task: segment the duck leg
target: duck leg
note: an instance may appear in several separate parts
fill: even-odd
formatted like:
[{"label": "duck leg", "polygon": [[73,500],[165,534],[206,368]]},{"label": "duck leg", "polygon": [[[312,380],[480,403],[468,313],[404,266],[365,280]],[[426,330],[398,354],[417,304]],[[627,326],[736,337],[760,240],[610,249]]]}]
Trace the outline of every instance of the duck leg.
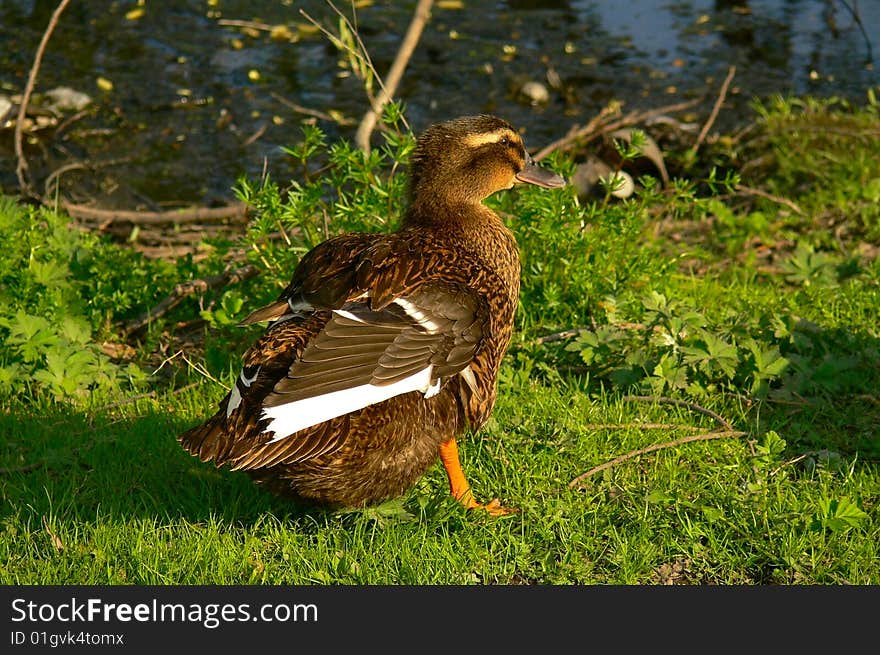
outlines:
[{"label": "duck leg", "polygon": [[447,474],[452,496],[467,509],[482,509],[494,516],[501,516],[517,512],[517,508],[509,508],[503,507],[497,498],[484,505],[476,501],[460,464],[457,441],[453,438],[440,444],[439,451],[441,461]]}]

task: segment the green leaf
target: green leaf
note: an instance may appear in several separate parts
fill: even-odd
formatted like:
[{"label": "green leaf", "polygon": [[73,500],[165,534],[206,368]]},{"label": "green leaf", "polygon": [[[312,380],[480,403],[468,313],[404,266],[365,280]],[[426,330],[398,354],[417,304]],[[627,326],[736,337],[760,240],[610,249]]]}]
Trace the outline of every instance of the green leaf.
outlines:
[{"label": "green leaf", "polygon": [[19,309],[13,318],[2,318],[2,324],[10,330],[10,341],[14,343],[20,343],[28,341],[36,337],[39,332],[48,332],[51,324],[46,319],[39,316],[30,315]]},{"label": "green leaf", "polygon": [[25,369],[17,364],[12,364],[5,366],[0,366],[0,395],[7,393],[13,392],[21,386],[26,375]]},{"label": "green leaf", "polygon": [[31,363],[40,360],[47,349],[57,345],[60,341],[58,335],[53,332],[49,321],[41,317],[31,315],[19,310],[14,317],[5,319],[3,322],[10,332],[7,342],[14,347],[14,351],[24,362]]},{"label": "green leaf", "polygon": [[29,267],[37,283],[53,289],[68,286],[69,282],[70,271],[68,267],[57,260],[39,261],[35,260],[31,260]]},{"label": "green leaf", "polygon": [[653,490],[646,495],[645,499],[647,503],[654,504],[661,504],[659,503],[668,504],[674,502],[675,498],[664,491],[660,490]]},{"label": "green leaf", "polygon": [[862,186],[862,195],[865,200],[875,203],[880,202],[880,178],[874,178]]},{"label": "green leaf", "polygon": [[718,521],[724,518],[724,513],[722,510],[715,507],[707,506],[703,506],[701,509],[704,516],[708,522],[713,523]]},{"label": "green leaf", "polygon": [[737,348],[723,339],[709,332],[703,331],[703,338],[706,344],[713,367],[720,369],[727,378],[733,378],[735,374],[735,370],[739,360],[739,354]]},{"label": "green leaf", "polygon": [[90,342],[92,337],[91,328],[86,320],[82,318],[68,315],[63,317],[59,326],[59,334],[68,341],[75,344],[86,344]]},{"label": "green leaf", "polygon": [[676,357],[665,353],[653,370],[653,375],[662,380],[664,388],[675,389],[683,389],[688,385],[687,369],[679,364]]},{"label": "green leaf", "polygon": [[771,430],[765,433],[763,437],[756,446],[757,455],[756,460],[759,465],[765,466],[776,465],[787,446],[787,442],[776,432]]},{"label": "green leaf", "polygon": [[828,254],[815,252],[812,245],[801,242],[797,246],[791,256],[781,264],[781,268],[785,274],[786,280],[792,283],[807,286],[830,287],[837,286],[837,278],[836,269],[839,259]]},{"label": "green leaf", "polygon": [[752,393],[757,395],[765,393],[768,387],[768,382],[778,379],[790,366],[790,360],[782,356],[777,346],[765,348],[752,338],[746,340],[745,345],[752,355],[754,363],[754,368],[751,372],[752,383],[750,389]]},{"label": "green leaf", "polygon": [[820,500],[818,513],[814,518],[814,527],[820,527],[836,532],[840,532],[859,527],[869,519],[868,515],[855,503],[845,496],[839,499],[832,499],[824,498]]},{"label": "green leaf", "polygon": [[662,314],[667,314],[669,309],[668,301],[665,295],[652,290],[642,301],[643,305],[646,310],[656,312]]}]

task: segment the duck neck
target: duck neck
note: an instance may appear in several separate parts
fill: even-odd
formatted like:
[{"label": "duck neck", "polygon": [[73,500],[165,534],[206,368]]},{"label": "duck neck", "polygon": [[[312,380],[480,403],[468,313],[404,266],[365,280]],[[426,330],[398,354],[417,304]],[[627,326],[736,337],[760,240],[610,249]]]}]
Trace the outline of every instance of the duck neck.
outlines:
[{"label": "duck neck", "polygon": [[465,229],[471,229],[484,225],[503,225],[499,216],[480,201],[461,198],[436,196],[416,196],[411,199],[411,203],[404,217],[403,222],[403,227],[428,227],[432,228],[460,226]]}]

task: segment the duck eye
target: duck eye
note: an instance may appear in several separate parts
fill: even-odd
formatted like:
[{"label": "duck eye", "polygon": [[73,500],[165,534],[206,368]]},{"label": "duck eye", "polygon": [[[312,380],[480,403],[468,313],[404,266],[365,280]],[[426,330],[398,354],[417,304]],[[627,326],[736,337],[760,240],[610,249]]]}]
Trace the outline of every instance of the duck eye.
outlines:
[{"label": "duck eye", "polygon": [[510,142],[508,137],[502,137],[499,141],[499,143],[504,146],[510,145],[509,144]]}]

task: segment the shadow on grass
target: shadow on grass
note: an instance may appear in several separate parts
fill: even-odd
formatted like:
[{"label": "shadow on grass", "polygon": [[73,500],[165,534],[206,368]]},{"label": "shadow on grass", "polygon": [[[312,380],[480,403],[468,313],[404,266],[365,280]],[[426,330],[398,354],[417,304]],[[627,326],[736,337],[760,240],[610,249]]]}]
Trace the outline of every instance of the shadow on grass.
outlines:
[{"label": "shadow on grass", "polygon": [[779,432],[790,442],[796,442],[799,450],[835,450],[848,457],[857,455],[861,461],[880,461],[880,440],[878,436],[880,415],[880,339],[857,328],[826,328],[802,319],[792,333],[792,352],[784,353],[790,363],[777,388],[773,389],[762,413],[762,428]]},{"label": "shadow on grass", "polygon": [[0,518],[17,513],[44,516],[62,516],[85,522],[94,522],[98,517],[124,521],[136,518],[150,518],[198,523],[214,519],[245,526],[252,525],[267,513],[282,519],[294,519],[307,515],[318,518],[326,514],[321,509],[278,498],[256,486],[246,474],[215,469],[186,453],[176,442],[176,436],[194,422],[152,410],[127,418],[92,417],[69,410],[61,409],[51,413],[33,414],[0,414]]}]

